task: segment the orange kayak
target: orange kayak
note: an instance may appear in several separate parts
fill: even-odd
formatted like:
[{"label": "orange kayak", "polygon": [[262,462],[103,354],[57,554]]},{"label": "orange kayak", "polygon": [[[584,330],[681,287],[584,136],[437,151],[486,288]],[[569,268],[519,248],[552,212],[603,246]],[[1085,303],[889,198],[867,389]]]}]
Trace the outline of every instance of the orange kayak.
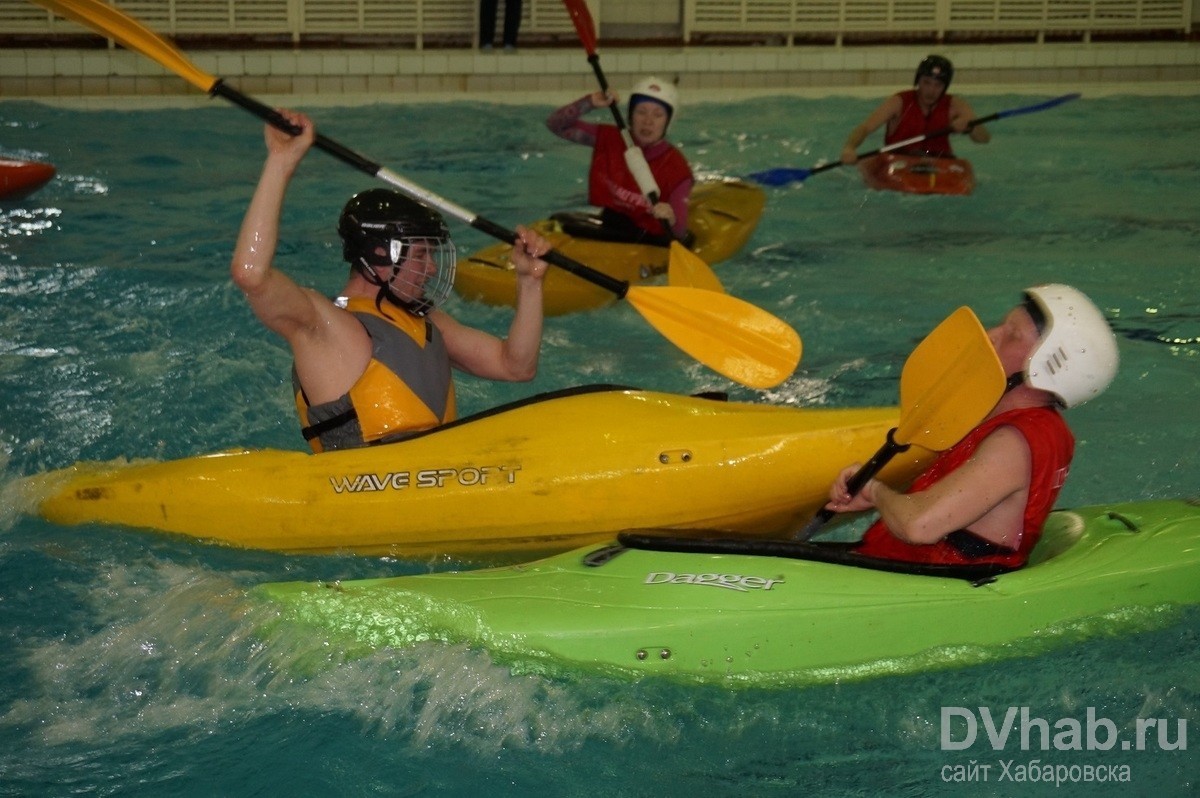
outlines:
[{"label": "orange kayak", "polygon": [[969,161],[957,158],[940,158],[925,156],[904,155],[896,153],[884,153],[859,162],[859,169],[867,186],[873,189],[899,191],[909,193],[928,194],[963,195],[970,194],[975,185],[973,170]]},{"label": "orange kayak", "polygon": [[20,199],[33,193],[54,177],[56,173],[55,167],[47,163],[4,159],[0,158],[0,200],[11,200]]}]

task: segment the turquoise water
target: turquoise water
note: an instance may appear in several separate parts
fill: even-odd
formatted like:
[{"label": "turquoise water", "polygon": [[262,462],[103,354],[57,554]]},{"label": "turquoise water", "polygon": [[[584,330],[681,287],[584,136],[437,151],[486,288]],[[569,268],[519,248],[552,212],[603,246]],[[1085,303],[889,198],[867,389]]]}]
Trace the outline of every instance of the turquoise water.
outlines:
[{"label": "turquoise water", "polygon": [[[57,528],[24,514],[18,478],[82,460],[168,459],[235,446],[300,448],[286,384],[288,357],[280,342],[261,330],[227,277],[228,255],[262,159],[261,126],[236,108],[84,111],[9,101],[0,105],[0,154],[52,160],[60,175],[35,197],[0,205],[0,457],[5,458],[0,535],[0,795],[484,794],[489,795],[932,795],[1119,794],[1111,785],[1000,783],[998,760],[1130,768],[1120,794],[1192,795],[1200,779],[1193,751],[1094,752],[940,751],[940,706],[1028,706],[1034,716],[1082,718],[1087,707],[1127,728],[1139,717],[1200,721],[1200,681],[1195,666],[1200,616],[1191,610],[1158,630],[1079,643],[1048,654],[953,671],[789,691],[749,691],[514,676],[479,652],[437,645],[380,656],[305,678],[275,666],[243,620],[245,588],[264,581],[385,575],[446,566],[344,556],[298,557],[224,549],[118,528]],[[1118,332],[1123,370],[1107,395],[1068,414],[1080,442],[1062,505],[1198,494],[1200,355],[1200,167],[1193,144],[1200,112],[1196,98],[1084,98],[1056,109],[997,122],[988,147],[958,146],[973,162],[980,186],[966,199],[867,192],[852,169],[834,170],[769,194],[766,215],[746,251],[717,270],[730,291],[788,320],[805,340],[804,360],[793,379],[763,394],[732,385],[676,352],[627,306],[549,320],[541,373],[531,386],[460,381],[464,413],[543,391],[592,382],[617,382],[668,391],[729,390],[735,399],[826,406],[893,404],[900,365],[917,340],[959,304],[970,304],[987,323],[997,320],[1026,284],[1051,280],[1076,284],[1105,308]],[[508,226],[583,203],[587,151],[553,139],[540,124],[549,108],[456,104],[313,109],[323,132],[472,210]],[[810,166],[837,153],[846,130],[875,105],[864,100],[775,98],[686,107],[672,131],[702,175],[736,175],[776,166]],[[336,291],[344,274],[332,227],[344,199],[372,182],[321,153],[312,154],[295,181],[285,213],[281,266],[324,292]],[[465,321],[501,332],[508,313],[453,300],[450,310]],[[942,768],[991,763],[990,782],[946,783]],[[971,98],[980,113],[1026,105],[1045,97],[1018,94]],[[461,251],[487,244],[480,233],[452,223]]]}]

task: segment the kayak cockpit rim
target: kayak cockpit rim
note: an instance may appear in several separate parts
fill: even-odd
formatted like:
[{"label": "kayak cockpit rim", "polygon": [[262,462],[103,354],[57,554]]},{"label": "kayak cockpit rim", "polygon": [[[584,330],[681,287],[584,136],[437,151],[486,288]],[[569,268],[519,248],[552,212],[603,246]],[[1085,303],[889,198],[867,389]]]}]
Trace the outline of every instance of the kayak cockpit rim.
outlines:
[{"label": "kayak cockpit rim", "polygon": [[595,567],[602,565],[625,551],[636,550],[696,554],[721,554],[772,557],[802,560],[886,572],[964,580],[977,587],[990,583],[997,577],[1016,569],[998,564],[948,565],[917,563],[862,556],[851,551],[856,542],[835,542],[817,543],[809,541],[758,539],[742,539],[726,537],[681,537],[669,530],[640,530],[619,532],[617,541],[585,555],[583,564]]},{"label": "kayak cockpit rim", "polygon": [[[613,384],[593,384],[566,388],[537,394],[480,411],[428,429],[417,431],[403,437],[369,442],[366,446],[386,446],[427,436],[517,409],[526,406],[573,396],[607,392],[635,392],[644,390],[636,387]],[[702,392],[693,395],[694,398],[711,399],[715,401],[725,401],[729,396],[721,392]]]},{"label": "kayak cockpit rim", "polygon": [[[715,531],[695,537],[681,537],[676,530],[662,529],[627,530],[618,534],[617,542],[585,555],[584,562],[589,566],[600,566],[622,552],[632,549],[679,553],[763,556],[802,560],[900,574],[965,580],[974,586],[989,584],[1003,574],[1032,567],[1052,559],[1074,546],[1079,540],[1083,527],[1076,514],[1068,510],[1055,511],[1047,522],[1041,539],[1023,569],[993,563],[982,563],[973,565],[916,563],[865,556],[852,551],[857,542],[819,542],[782,539],[754,539],[732,538]],[[1138,525],[1128,518],[1110,510],[1107,517],[1118,522],[1129,532],[1140,532]]]}]

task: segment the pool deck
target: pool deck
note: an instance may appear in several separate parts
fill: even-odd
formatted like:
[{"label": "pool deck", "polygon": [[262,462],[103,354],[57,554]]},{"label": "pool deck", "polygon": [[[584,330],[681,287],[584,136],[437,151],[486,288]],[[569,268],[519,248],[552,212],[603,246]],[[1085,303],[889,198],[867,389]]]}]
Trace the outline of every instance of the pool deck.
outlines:
[{"label": "pool deck", "polygon": [[[930,45],[747,47],[627,47],[602,52],[601,61],[611,85],[619,90],[649,73],[676,79],[690,102],[718,101],[757,95],[876,96],[911,82],[913,65],[932,50],[953,59],[957,74],[954,88],[965,93],[1111,93],[1200,95],[1200,41],[1090,43],[1078,42]],[[581,49],[568,47],[523,47],[515,53],[486,53],[470,50],[331,49],[327,50],[195,50],[185,57],[206,74],[222,77],[246,94],[274,98],[303,96],[308,103],[329,105],[476,100],[503,103],[557,102],[595,89],[594,78]],[[148,57],[116,49],[11,49],[0,49],[0,100],[33,100],[74,107],[106,106],[119,97],[122,104],[189,104],[206,101],[201,92]]]}]

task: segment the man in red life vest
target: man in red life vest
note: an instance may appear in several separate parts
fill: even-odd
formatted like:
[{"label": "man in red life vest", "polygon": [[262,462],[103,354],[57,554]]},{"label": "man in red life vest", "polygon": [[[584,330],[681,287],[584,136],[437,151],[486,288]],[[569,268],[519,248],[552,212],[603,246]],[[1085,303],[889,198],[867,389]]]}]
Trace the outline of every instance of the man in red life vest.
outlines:
[{"label": "man in red life vest", "polygon": [[516,311],[505,340],[459,323],[439,308],[452,287],[456,253],[442,218],[435,210],[397,192],[380,187],[359,193],[346,204],[338,225],[350,271],[340,296],[333,300],[295,282],[274,265],[284,194],[297,167],[314,142],[314,125],[305,115],[283,111],[284,117],[302,132],[294,137],[266,125],[267,158],[237,240],[230,273],[261,323],[287,340],[294,358],[293,379],[302,432],[315,452],[393,441],[452,420],[456,413],[451,367],[495,381],[528,381],[536,375],[542,335],[542,281],[547,265],[541,258],[551,248],[539,234],[519,226],[512,257],[518,276]]},{"label": "man in red life vest", "polygon": [[1103,315],[1084,294],[1066,285],[1052,284],[1027,288],[1023,302],[987,333],[1009,378],[1007,391],[982,423],[938,459],[903,494],[872,478],[855,497],[847,493],[847,481],[857,470],[857,465],[846,468],[832,486],[828,508],[839,513],[876,509],[881,516],[854,550],[862,555],[930,564],[995,564],[1015,569],[1025,563],[1066,478],[1073,453],[1074,439],[1059,411],[1100,395],[1114,377],[1119,362],[1115,338]]},{"label": "man in red life vest", "polygon": [[631,92],[628,107],[628,128],[635,146],[640,149],[659,192],[653,205],[625,159],[628,147],[616,125],[584,122],[582,117],[596,108],[605,108],[618,101],[614,94],[597,91],[554,111],[546,120],[547,127],[559,137],[594,148],[589,177],[588,202],[602,208],[601,218],[605,226],[629,240],[671,242],[663,233],[665,224],[676,239],[687,237],[688,201],[693,184],[693,176],[685,157],[665,139],[668,126],[679,108],[675,85],[651,76],[638,83]]},{"label": "man in red life vest", "polygon": [[[851,131],[844,144],[841,159],[843,164],[850,165],[857,162],[857,149],[873,132],[886,123],[885,146],[948,128],[961,133],[976,116],[968,102],[963,98],[947,93],[954,73],[951,62],[942,56],[930,55],[918,65],[914,78],[914,88],[891,95],[858,126]],[[948,135],[939,135],[898,150],[899,154],[954,157]],[[983,125],[976,125],[969,130],[969,138],[979,144],[990,142],[990,134]]]}]

